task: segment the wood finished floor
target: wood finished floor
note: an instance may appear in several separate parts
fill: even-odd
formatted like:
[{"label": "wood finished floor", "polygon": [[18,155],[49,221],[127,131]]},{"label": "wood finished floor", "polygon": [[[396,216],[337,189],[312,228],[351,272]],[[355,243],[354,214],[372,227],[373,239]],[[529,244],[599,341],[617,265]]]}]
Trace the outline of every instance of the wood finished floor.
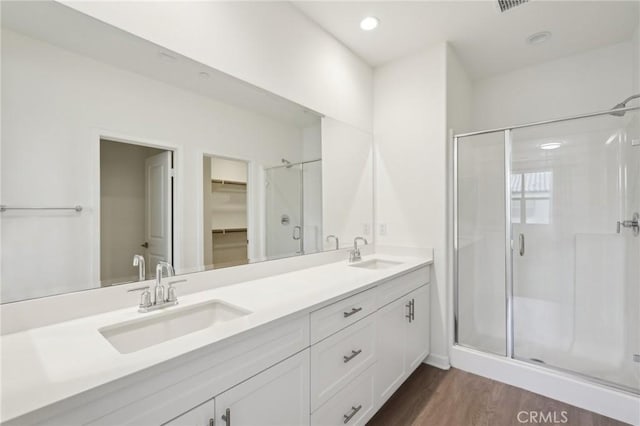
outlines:
[{"label": "wood finished floor", "polygon": [[[422,364],[407,380],[370,421],[368,426],[492,426],[547,424],[561,424],[573,426],[597,426],[624,425],[624,423],[508,385],[456,369],[446,371]],[[517,418],[519,411],[550,412],[556,412],[556,423],[547,419],[538,422],[520,423]],[[567,422],[562,423],[561,411],[566,411]],[[528,414],[521,414],[521,420],[528,420]]]}]

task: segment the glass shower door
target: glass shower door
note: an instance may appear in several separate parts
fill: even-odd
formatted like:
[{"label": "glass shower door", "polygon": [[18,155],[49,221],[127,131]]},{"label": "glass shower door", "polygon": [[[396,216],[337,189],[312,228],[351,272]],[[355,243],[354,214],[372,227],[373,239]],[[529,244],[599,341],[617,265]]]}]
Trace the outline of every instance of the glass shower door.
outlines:
[{"label": "glass shower door", "polygon": [[505,161],[505,132],[490,133],[460,137],[456,142],[457,196],[456,269],[458,286],[456,292],[456,344],[500,355],[506,355],[506,314],[505,257],[506,253]]},{"label": "glass shower door", "polygon": [[635,212],[640,211],[640,136],[637,110],[620,117],[606,115],[512,130],[512,155],[510,184],[513,249],[513,349],[515,358],[571,371],[637,392],[640,388],[640,364],[635,359],[640,351],[640,336],[638,332],[640,299],[640,240],[630,223]]},{"label": "glass shower door", "polygon": [[303,231],[303,210],[302,197],[303,191],[302,164],[280,166],[265,170],[266,177],[266,254],[268,259],[280,258],[297,255],[303,253],[304,246]]}]

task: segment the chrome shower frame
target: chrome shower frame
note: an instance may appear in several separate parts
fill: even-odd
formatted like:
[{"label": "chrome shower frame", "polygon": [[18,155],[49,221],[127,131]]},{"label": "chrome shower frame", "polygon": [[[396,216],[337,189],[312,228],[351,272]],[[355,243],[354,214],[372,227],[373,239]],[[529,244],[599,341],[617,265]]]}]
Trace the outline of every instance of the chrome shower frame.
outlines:
[{"label": "chrome shower frame", "polygon": [[453,171],[449,193],[452,197],[453,268],[452,273],[453,313],[453,345],[464,347],[484,353],[484,351],[463,345],[459,341],[459,227],[458,158],[459,150],[458,143],[461,138],[493,133],[497,134],[504,133],[504,171],[505,181],[504,185],[505,211],[505,271],[506,341],[504,357],[531,365],[565,374],[619,390],[634,395],[638,395],[638,391],[574,371],[539,363],[526,359],[517,357],[514,353],[513,274],[513,240],[511,220],[511,190],[510,186],[512,139],[512,130],[606,115],[622,116],[627,112],[640,110],[640,106],[617,108],[590,113],[511,126],[458,134],[451,136],[452,149],[451,167]]}]

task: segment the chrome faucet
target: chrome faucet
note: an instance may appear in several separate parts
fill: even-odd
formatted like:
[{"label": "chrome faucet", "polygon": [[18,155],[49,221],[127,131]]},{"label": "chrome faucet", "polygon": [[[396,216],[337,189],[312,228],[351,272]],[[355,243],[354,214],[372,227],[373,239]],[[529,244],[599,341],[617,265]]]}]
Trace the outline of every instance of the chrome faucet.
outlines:
[{"label": "chrome faucet", "polygon": [[351,263],[359,261],[362,259],[359,247],[358,246],[358,241],[362,241],[365,245],[369,243],[368,242],[365,238],[361,237],[357,237],[355,238],[354,239],[354,248],[349,253],[349,262]]},{"label": "chrome faucet", "polygon": [[145,265],[145,259],[142,255],[136,254],[133,258],[133,266],[138,266],[138,281],[144,281],[145,279],[146,270]]},{"label": "chrome faucet", "polygon": [[164,261],[160,261],[156,266],[156,283],[154,289],[154,296],[155,294],[154,304],[156,304],[165,302],[164,291],[164,286],[162,283],[162,275],[164,270],[168,271],[167,272],[167,277],[171,277],[175,275],[175,271],[171,264]]},{"label": "chrome faucet", "polygon": [[329,235],[326,237],[326,241],[329,242],[330,242],[331,239],[334,239],[335,241],[335,250],[339,250],[339,240],[337,236],[333,235]]},{"label": "chrome faucet", "polygon": [[171,277],[175,276],[175,272],[173,266],[167,262],[161,261],[156,265],[156,282],[153,291],[153,298],[148,286],[130,289],[128,292],[137,291],[143,291],[141,297],[139,307],[139,312],[148,312],[179,304],[175,290],[172,285],[177,283],[186,282],[186,280],[170,281],[166,289],[166,298],[165,295],[165,288],[162,282],[163,271],[166,271],[167,277]]}]

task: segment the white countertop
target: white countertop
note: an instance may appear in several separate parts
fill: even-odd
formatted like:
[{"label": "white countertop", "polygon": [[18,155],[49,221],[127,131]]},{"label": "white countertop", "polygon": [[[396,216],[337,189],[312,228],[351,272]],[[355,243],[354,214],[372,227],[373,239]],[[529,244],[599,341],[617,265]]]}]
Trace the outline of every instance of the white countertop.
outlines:
[{"label": "white countertop", "polygon": [[365,289],[382,281],[431,263],[433,259],[375,254],[364,257],[363,261],[373,258],[403,262],[399,265],[377,270],[351,267],[343,261],[182,296],[178,291],[180,308],[209,300],[218,299],[251,311],[249,315],[226,322],[128,354],[120,354],[99,332],[99,328],[146,316],[161,315],[171,308],[144,314],[139,313],[136,306],[7,335],[0,337],[2,359],[1,396],[1,422],[7,421],[168,360],[216,343],[289,315],[307,311]]}]

